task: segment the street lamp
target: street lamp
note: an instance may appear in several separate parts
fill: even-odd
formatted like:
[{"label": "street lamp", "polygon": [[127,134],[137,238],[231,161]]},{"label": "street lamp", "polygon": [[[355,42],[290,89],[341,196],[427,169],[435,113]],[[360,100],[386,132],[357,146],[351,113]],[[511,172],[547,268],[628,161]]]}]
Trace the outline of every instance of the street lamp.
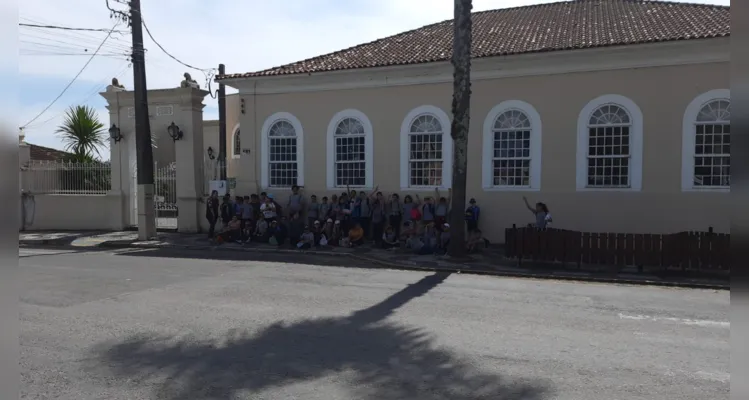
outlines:
[{"label": "street lamp", "polygon": [[168,126],[167,130],[169,135],[175,142],[183,137],[183,133],[179,127],[173,122]]},{"label": "street lamp", "polygon": [[110,135],[110,138],[116,143],[120,141],[123,137],[122,136],[119,128],[114,124],[113,123],[111,127],[108,131]]},{"label": "street lamp", "polygon": [[213,148],[209,146],[207,150],[207,154],[209,159],[211,160],[215,159],[214,150]]}]

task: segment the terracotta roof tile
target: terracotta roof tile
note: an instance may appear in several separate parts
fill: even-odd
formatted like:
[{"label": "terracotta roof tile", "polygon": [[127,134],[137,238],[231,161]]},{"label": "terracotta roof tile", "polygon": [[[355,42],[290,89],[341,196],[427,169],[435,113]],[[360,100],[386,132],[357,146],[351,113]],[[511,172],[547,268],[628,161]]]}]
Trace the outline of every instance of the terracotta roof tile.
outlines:
[{"label": "terracotta roof tile", "polygon": [[42,146],[32,144],[28,144],[30,147],[30,160],[35,161],[59,161],[63,160],[66,156],[71,154],[64,151],[59,150]]},{"label": "terracotta roof tile", "polygon": [[[477,58],[528,53],[683,40],[730,36],[730,7],[711,5],[642,0],[575,0],[473,13],[473,57]],[[222,75],[216,79],[285,75],[445,61],[450,59],[452,46],[452,19],[332,53],[293,63],[256,72]]]}]

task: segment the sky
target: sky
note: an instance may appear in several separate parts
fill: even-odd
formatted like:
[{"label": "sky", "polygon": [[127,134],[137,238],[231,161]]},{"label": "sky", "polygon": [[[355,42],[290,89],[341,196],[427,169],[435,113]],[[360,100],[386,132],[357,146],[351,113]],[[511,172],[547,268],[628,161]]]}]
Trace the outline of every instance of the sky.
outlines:
[{"label": "sky", "polygon": [[[248,72],[285,64],[349,47],[418,27],[452,18],[453,0],[141,0],[144,21],[157,41],[172,55],[183,62],[201,69],[216,68],[220,62],[225,64],[227,73]],[[105,100],[99,95],[115,76],[130,91],[133,86],[133,72],[127,56],[131,42],[128,26],[121,24],[116,29],[124,33],[114,33],[104,44],[96,57],[90,57],[106,36],[107,32],[80,32],[33,28],[18,26],[18,75],[12,83],[18,90],[18,127],[27,124],[56,98],[90,59],[90,63],[70,87],[50,108],[24,129],[28,143],[61,149],[65,148],[54,132],[61,123],[66,109],[76,105],[89,105],[96,110],[102,122],[109,126]],[[18,3],[19,23],[102,29],[111,29],[115,24],[104,0],[25,0]],[[191,70],[164,54],[145,33],[147,85],[151,89],[178,87],[184,72],[189,72],[205,89],[206,79],[202,72]],[[551,2],[558,0],[474,0],[474,10],[479,11]],[[203,119],[218,119],[216,100],[206,97]],[[731,0],[691,0],[695,2],[728,5]],[[0,49],[12,46],[12,39],[5,36],[0,41]],[[115,0],[109,0],[110,6],[122,10],[125,6]]]}]

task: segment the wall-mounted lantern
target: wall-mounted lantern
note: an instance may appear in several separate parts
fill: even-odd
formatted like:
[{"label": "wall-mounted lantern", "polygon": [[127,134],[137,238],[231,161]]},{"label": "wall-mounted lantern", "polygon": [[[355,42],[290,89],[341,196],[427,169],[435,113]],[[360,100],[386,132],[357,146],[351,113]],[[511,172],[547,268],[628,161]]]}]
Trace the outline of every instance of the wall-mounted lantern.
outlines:
[{"label": "wall-mounted lantern", "polygon": [[213,148],[209,146],[207,150],[208,159],[213,160],[215,159],[214,150]]},{"label": "wall-mounted lantern", "polygon": [[123,137],[121,134],[120,129],[114,124],[112,124],[112,125],[108,131],[111,139],[116,143],[120,141]]},{"label": "wall-mounted lantern", "polygon": [[167,130],[169,135],[175,142],[178,140],[182,139],[183,135],[183,133],[179,127],[173,122],[168,126]]}]

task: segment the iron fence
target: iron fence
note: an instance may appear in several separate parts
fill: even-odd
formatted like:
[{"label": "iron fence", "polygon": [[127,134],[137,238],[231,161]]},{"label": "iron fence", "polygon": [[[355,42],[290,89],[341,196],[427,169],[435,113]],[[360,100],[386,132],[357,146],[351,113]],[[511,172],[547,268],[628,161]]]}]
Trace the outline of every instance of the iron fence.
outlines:
[{"label": "iron fence", "polygon": [[111,166],[106,163],[97,162],[89,163],[83,163],[59,161],[32,161],[20,169],[21,189],[25,192],[37,194],[97,195],[106,194],[111,188]]}]

